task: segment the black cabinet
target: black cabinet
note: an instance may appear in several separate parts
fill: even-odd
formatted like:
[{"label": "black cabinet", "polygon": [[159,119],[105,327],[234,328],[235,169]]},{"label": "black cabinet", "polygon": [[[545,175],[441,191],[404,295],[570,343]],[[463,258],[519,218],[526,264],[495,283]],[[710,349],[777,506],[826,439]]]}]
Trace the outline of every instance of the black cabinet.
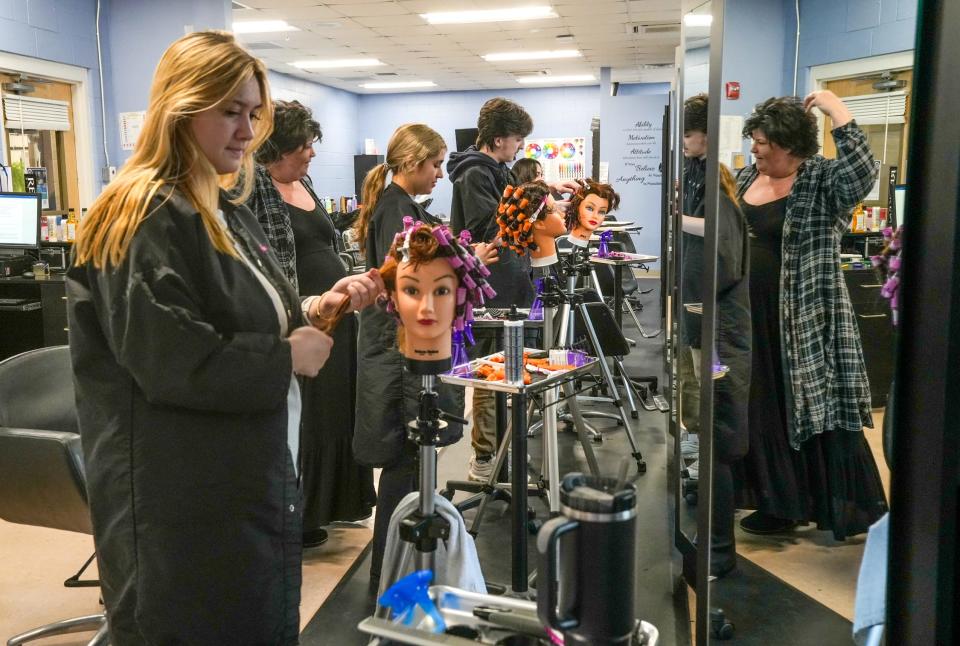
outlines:
[{"label": "black cabinet", "polygon": [[62,276],[57,275],[46,279],[28,279],[17,277],[0,279],[0,299],[15,299],[18,304],[0,305],[0,360],[25,351],[41,347],[68,344],[68,325],[67,321],[65,284]]},{"label": "black cabinet", "polygon": [[43,333],[44,346],[64,345],[68,344],[68,330],[65,286],[63,281],[41,283],[40,289],[42,309]]},{"label": "black cabinet", "polygon": [[355,194],[359,202],[362,202],[362,185],[366,176],[369,171],[379,164],[384,163],[384,155],[370,155],[364,154],[362,155],[354,155],[354,170]]},{"label": "black cabinet", "polygon": [[873,407],[885,407],[893,374],[895,345],[895,337],[889,301],[881,296],[882,282],[872,269],[844,270],[845,282],[852,302],[855,318],[860,333],[866,368],[870,384],[871,397]]}]

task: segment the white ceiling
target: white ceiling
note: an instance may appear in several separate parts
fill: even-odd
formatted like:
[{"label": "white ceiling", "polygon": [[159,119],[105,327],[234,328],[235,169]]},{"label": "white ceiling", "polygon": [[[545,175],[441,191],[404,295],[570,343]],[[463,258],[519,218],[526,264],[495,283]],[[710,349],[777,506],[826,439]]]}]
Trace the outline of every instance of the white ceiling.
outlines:
[{"label": "white ceiling", "polygon": [[[234,3],[233,19],[237,21],[281,19],[301,29],[295,32],[238,35],[239,39],[274,70],[357,93],[378,92],[358,87],[361,82],[431,80],[438,85],[430,91],[540,87],[520,85],[514,76],[545,71],[551,75],[592,74],[599,80],[600,67],[611,67],[613,82],[655,82],[671,80],[674,49],[679,43],[680,0],[323,0],[240,0]],[[426,12],[500,8],[550,4],[559,16],[551,19],[463,25],[430,25],[418,14]],[[578,48],[584,56],[575,59],[488,63],[480,56],[487,53]],[[370,68],[303,71],[289,64],[294,61],[318,58],[378,58],[384,65]],[[661,34],[634,34],[633,25],[675,24],[676,30]],[[558,41],[556,36],[573,35],[572,41]],[[667,64],[666,68],[649,67]]]}]

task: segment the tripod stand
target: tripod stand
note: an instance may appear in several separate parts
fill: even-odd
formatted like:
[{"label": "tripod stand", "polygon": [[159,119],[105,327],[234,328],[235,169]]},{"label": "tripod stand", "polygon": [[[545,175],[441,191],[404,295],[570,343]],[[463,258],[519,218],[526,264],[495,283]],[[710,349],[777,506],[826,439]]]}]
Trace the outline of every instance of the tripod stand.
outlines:
[{"label": "tripod stand", "polygon": [[[411,372],[421,375],[422,387],[419,397],[419,408],[417,418],[409,424],[408,439],[418,445],[420,462],[419,481],[419,505],[417,510],[400,521],[399,534],[402,543],[400,551],[390,565],[389,574],[381,583],[381,590],[385,590],[398,580],[414,558],[416,569],[435,571],[435,552],[439,540],[446,540],[450,533],[450,524],[435,510],[436,468],[436,445],[439,439],[439,432],[451,421],[467,425],[467,420],[443,411],[438,406],[438,394],[434,389],[437,374],[450,370],[451,360],[422,362],[407,359],[405,364]],[[376,617],[387,617],[388,609],[378,605]]]},{"label": "tripod stand", "polygon": [[[579,313],[585,331],[599,363],[602,381],[611,397],[595,398],[600,401],[611,402],[617,407],[619,414],[591,411],[583,413],[583,417],[596,417],[612,419],[624,426],[631,448],[631,455],[636,460],[638,472],[645,472],[646,466],[632,431],[629,420],[605,351],[606,345],[601,343],[590,312],[582,294],[577,293],[575,288],[578,276],[587,276],[592,270],[592,265],[588,262],[577,262],[576,254],[572,254],[565,268],[567,286],[566,291],[561,289],[556,279],[545,281],[544,303],[560,304],[561,317],[559,346],[571,349],[575,344],[575,315]],[[632,390],[632,386],[621,358],[615,354],[609,355],[618,372],[623,378],[628,402],[632,410],[636,411]],[[621,331],[618,335],[623,339]]]}]

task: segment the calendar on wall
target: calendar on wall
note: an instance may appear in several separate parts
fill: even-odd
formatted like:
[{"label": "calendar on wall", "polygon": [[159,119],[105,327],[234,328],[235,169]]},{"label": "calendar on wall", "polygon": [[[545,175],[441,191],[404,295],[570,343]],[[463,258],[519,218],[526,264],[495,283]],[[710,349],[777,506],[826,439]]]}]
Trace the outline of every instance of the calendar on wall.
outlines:
[{"label": "calendar on wall", "polygon": [[526,139],[524,157],[537,160],[543,168],[544,178],[547,182],[570,179],[585,179],[588,175],[586,156],[586,139],[582,137]]}]

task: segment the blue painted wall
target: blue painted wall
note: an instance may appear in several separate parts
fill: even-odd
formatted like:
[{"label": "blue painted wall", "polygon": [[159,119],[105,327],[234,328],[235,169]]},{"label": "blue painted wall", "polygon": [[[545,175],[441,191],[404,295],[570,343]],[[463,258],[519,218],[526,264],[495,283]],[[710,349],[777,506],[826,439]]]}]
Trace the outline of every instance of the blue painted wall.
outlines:
[{"label": "blue painted wall", "polygon": [[224,29],[230,26],[230,0],[166,0],[159,2],[152,0],[105,0],[104,6],[106,38],[105,67],[111,73],[104,78],[108,88],[107,132],[112,164],[119,167],[132,153],[120,150],[118,114],[122,112],[145,110],[149,99],[149,90],[155,68],[162,54],[171,43],[189,31],[208,29]]},{"label": "blue painted wall", "polygon": [[94,132],[94,162],[99,166],[103,164],[102,146],[98,144],[102,136],[103,127],[100,112],[100,92],[95,34],[95,0],[72,0],[68,2],[55,2],[51,0],[0,0],[0,51],[83,67],[90,70],[90,82],[87,97],[90,107],[91,122]]},{"label": "blue painted wall", "polygon": [[[530,137],[552,137],[583,136],[587,138],[587,160],[591,158],[591,119],[600,115],[600,86],[581,87],[422,93],[360,96],[358,152],[362,149],[364,138],[373,138],[381,153],[385,153],[388,140],[397,126],[411,122],[423,122],[435,129],[444,137],[450,151],[455,150],[455,129],[475,127],[480,108],[484,102],[493,97],[502,96],[521,104],[532,116],[535,128]],[[446,179],[439,182],[433,194],[434,201],[430,209],[434,214],[449,214],[452,195],[452,184]]]},{"label": "blue painted wall", "polygon": [[[807,69],[812,66],[915,49],[917,0],[801,0],[800,11],[801,30],[799,59],[800,77],[799,87],[806,91]],[[792,50],[785,68],[790,70],[792,80],[793,54]],[[789,2],[791,23],[795,24],[792,11],[793,3]]]},{"label": "blue painted wall", "polygon": [[619,87],[617,96],[634,96],[654,94],[668,94],[672,85],[668,82],[663,83],[644,83],[622,84]]},{"label": "blue painted wall", "polygon": [[784,2],[773,0],[738,0],[726,3],[723,51],[723,82],[738,81],[742,90],[738,100],[722,99],[721,115],[748,115],[755,104],[780,93],[783,82],[783,63],[784,41],[793,40],[792,33],[787,34]]},{"label": "blue painted wall", "polygon": [[358,116],[359,95],[282,74],[270,72],[271,93],[275,99],[296,100],[311,109],[323,132],[323,141],[315,146],[316,157],[312,161],[309,173],[318,195],[336,197],[354,194],[353,167],[353,156],[362,151],[362,138]]}]

